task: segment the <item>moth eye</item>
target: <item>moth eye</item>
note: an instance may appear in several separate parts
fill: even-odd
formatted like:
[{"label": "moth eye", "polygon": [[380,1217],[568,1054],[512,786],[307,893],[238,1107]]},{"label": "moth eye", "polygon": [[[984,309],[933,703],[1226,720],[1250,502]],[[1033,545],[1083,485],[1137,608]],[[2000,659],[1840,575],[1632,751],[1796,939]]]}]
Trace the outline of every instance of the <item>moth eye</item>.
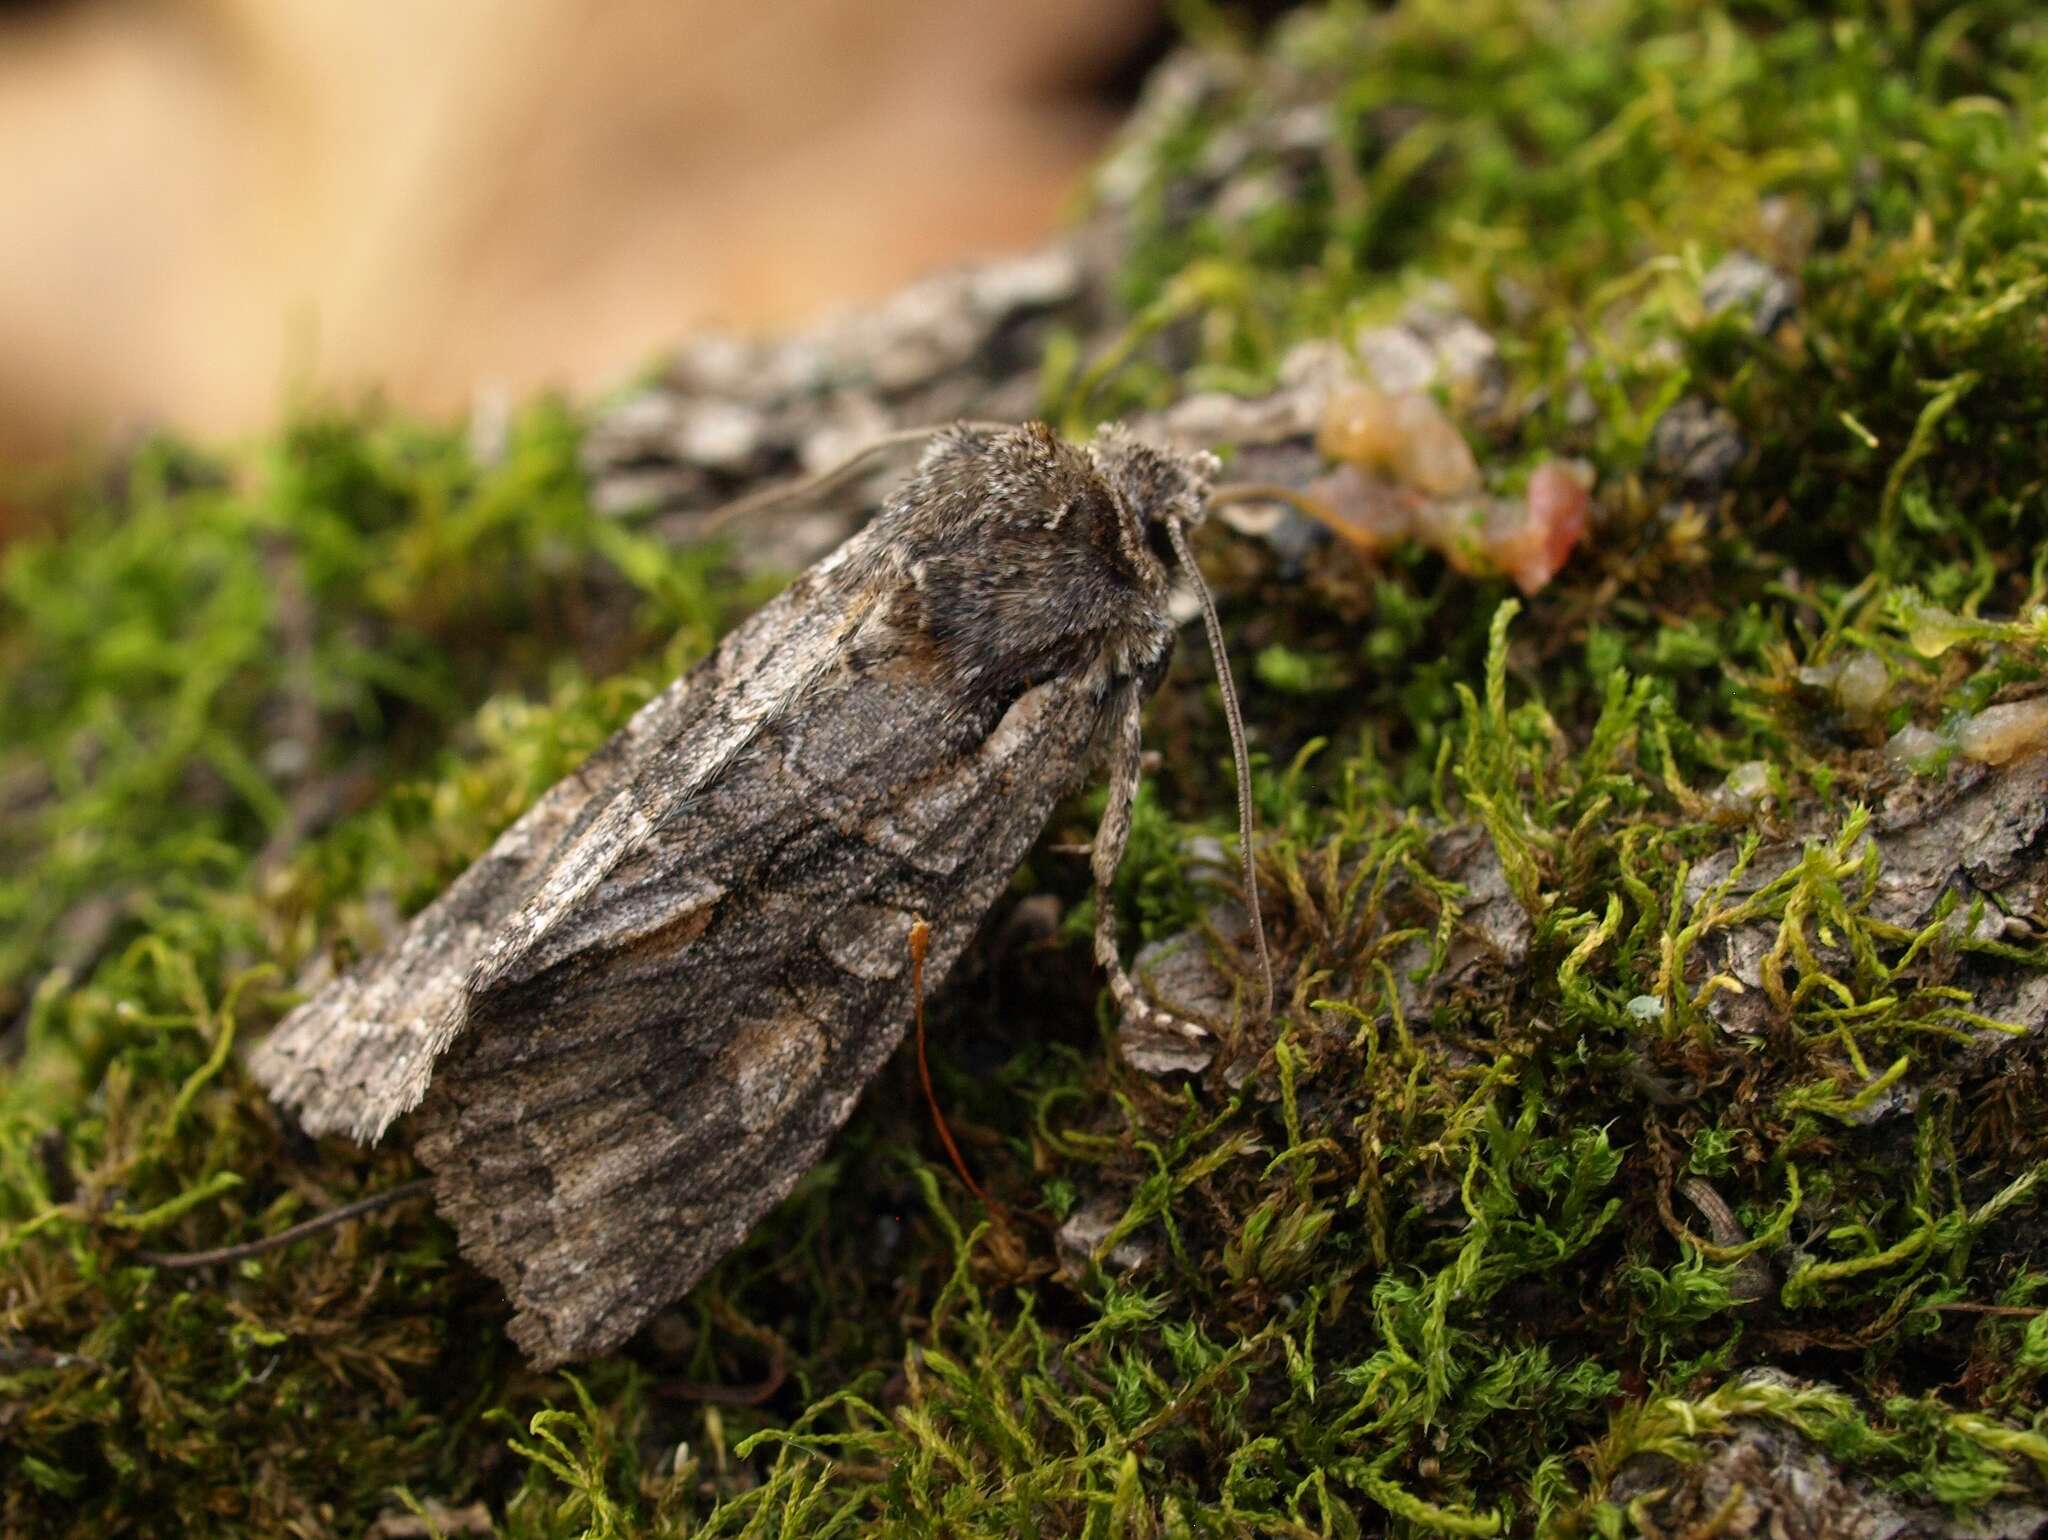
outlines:
[{"label": "moth eye", "polygon": [[1144,522],[1144,536],[1148,550],[1170,572],[1177,564],[1177,557],[1172,545],[1167,521],[1162,518],[1150,518]]}]

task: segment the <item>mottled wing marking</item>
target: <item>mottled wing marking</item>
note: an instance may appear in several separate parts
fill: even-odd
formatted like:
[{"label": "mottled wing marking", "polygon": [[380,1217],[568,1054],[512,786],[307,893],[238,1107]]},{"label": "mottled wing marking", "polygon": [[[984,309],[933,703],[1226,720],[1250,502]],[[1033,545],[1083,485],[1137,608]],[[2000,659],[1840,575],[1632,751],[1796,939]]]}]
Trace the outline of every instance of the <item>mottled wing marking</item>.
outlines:
[{"label": "mottled wing marking", "polygon": [[[606,867],[586,871],[577,859],[596,845],[621,846],[646,811],[636,798],[651,785],[681,796],[713,777],[786,698],[790,679],[824,672],[849,629],[858,622],[864,571],[878,558],[872,530],[850,541],[729,635],[713,655],[640,709],[621,731],[548,792],[382,952],[293,1010],[251,1054],[250,1069],[259,1083],[316,1135],[339,1132],[371,1142],[423,1098],[437,1062],[460,1029],[466,985],[540,923],[539,912],[561,902],[560,886],[579,876],[602,881]],[[662,922],[688,925],[690,911],[664,906]]]},{"label": "mottled wing marking", "polygon": [[1136,708],[1161,676],[1174,639],[1156,533],[1198,519],[1211,464],[1157,453],[1113,432],[1083,452],[1039,424],[1010,432],[942,432],[873,526],[807,573],[536,807],[381,959],[293,1013],[256,1058],[257,1075],[312,1128],[372,1136],[416,1106],[418,1146],[466,1254],[503,1283],[515,1306],[513,1337],[541,1365],[602,1351],[687,1288],[789,1190],[844,1119],[910,1019],[909,932],[918,917],[933,926],[926,978],[936,988],[1064,795],[1078,785],[1115,716],[1117,761],[1095,875],[1102,886],[1121,851],[1137,776]]},{"label": "mottled wing marking", "polygon": [[818,936],[820,946],[836,966],[857,977],[870,980],[896,978],[908,962],[903,940],[913,923],[922,916],[897,907],[867,903],[851,903],[828,920]]},{"label": "mottled wing marking", "polygon": [[644,847],[651,832],[721,776],[766,725],[795,711],[815,681],[826,675],[870,612],[874,601],[861,569],[878,532],[874,526],[816,566],[776,603],[773,620],[765,611],[735,633],[714,657],[704,708],[690,725],[689,737],[646,760],[625,791],[564,846],[538,884],[478,956],[470,977],[471,994],[481,993],[500,980],[538,971],[559,960],[562,938],[576,933],[562,921],[587,916],[614,875],[614,868],[628,853]]},{"label": "mottled wing marking", "polygon": [[643,744],[672,737],[692,702],[692,682],[685,677],[648,703],[619,735],[556,785],[501,835],[485,855],[411,922],[382,952],[292,1011],[252,1053],[249,1066],[256,1079],[314,1135],[342,1132],[359,1141],[373,1141],[423,1097],[435,1063],[457,1030],[464,989],[473,961],[557,854],[590,806],[606,804],[631,777]]},{"label": "mottled wing marking", "polygon": [[[469,1031],[444,1058],[419,1117],[419,1148],[467,1255],[503,1282],[517,1309],[511,1331],[527,1354],[542,1365],[605,1350],[692,1283],[786,1193],[849,1114],[862,1088],[899,1041],[909,1016],[908,929],[917,915],[934,925],[926,987],[937,987],[1063,795],[1083,778],[1104,706],[1100,684],[1067,676],[1031,689],[990,725],[967,733],[944,720],[959,702],[921,659],[904,657],[861,679],[820,684],[800,715],[772,725],[672,822],[651,821],[642,842],[614,863],[615,877],[538,940],[536,949],[471,999]],[[686,952],[663,959],[615,942],[615,913],[684,873],[723,890],[702,930],[702,963]],[[879,722],[868,709],[879,694],[893,705]]]}]

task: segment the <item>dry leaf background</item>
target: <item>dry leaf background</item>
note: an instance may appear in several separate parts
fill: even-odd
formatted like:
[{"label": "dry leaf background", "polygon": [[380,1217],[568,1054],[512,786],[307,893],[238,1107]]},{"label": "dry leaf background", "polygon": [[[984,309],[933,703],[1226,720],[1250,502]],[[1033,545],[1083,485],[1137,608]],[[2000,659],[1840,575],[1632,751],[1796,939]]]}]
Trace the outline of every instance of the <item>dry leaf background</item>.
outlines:
[{"label": "dry leaf background", "polygon": [[765,0],[420,0],[370,6],[299,0],[78,0],[0,7],[0,457],[16,465],[148,422],[209,436],[251,433],[274,421],[292,392],[378,392],[415,411],[460,411],[480,389],[605,388],[644,364],[662,341],[701,326],[775,327],[877,295],[936,265],[1028,243],[1051,228],[1118,111],[1101,84],[1159,35],[1158,5],[1140,0]]}]

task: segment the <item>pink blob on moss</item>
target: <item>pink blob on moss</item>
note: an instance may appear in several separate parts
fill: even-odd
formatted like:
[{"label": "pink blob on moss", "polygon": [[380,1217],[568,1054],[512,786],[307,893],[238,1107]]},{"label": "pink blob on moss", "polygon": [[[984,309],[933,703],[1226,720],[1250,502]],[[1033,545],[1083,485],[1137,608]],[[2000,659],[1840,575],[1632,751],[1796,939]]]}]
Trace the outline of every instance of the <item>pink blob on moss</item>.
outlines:
[{"label": "pink blob on moss", "polygon": [[1557,462],[1547,462],[1532,472],[1526,494],[1524,516],[1517,527],[1500,530],[1489,551],[1502,570],[1527,594],[1534,594],[1550,582],[1587,532],[1591,501],[1589,485],[1572,468]]}]

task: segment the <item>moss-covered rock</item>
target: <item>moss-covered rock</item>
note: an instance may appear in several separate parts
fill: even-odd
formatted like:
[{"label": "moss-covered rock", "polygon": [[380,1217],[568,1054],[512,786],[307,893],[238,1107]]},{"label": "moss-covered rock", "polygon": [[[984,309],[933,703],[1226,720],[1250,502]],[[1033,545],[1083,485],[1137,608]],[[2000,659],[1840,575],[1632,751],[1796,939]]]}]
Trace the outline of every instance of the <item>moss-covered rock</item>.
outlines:
[{"label": "moss-covered rock", "polygon": [[[1918,1523],[2031,1521],[2048,1475],[2048,1277],[2038,1184],[2048,1169],[2040,946],[2048,855],[2025,813],[2042,767],[2022,712],[2043,678],[2048,567],[2048,195],[2040,156],[2048,29],[2030,6],[1409,3],[1302,15],[1253,48],[1215,23],[1164,71],[1106,170],[1077,277],[990,299],[986,329],[923,376],[790,373],[749,450],[665,482],[694,508],[787,465],[826,406],[962,410],[1034,397],[1065,426],[1290,385],[1289,357],[1420,315],[1491,344],[1479,385],[1436,382],[1494,497],[1515,497],[1544,459],[1583,461],[1595,479],[1591,532],[1525,607],[1418,543],[1369,562],[1309,524],[1203,537],[1251,698],[1264,898],[1289,989],[1276,1020],[1229,1020],[1199,1073],[1145,1074],[1123,1060],[1086,953],[1085,874],[1056,848],[1091,826],[1086,799],[1057,824],[933,1022],[933,1073],[997,1219],[947,1169],[906,1065],[885,1074],[829,1158],[735,1256],[626,1351],[573,1377],[529,1373],[502,1337],[503,1306],[418,1201],[213,1269],[154,1267],[140,1254],[250,1241],[414,1175],[405,1153],[307,1145],[242,1077],[235,1052],[313,971],[374,945],[758,594],[731,550],[593,507],[587,412],[542,403],[498,433],[425,430],[370,413],[308,421],[247,454],[145,447],[0,564],[0,1124],[0,1526],[10,1533],[425,1533],[485,1516],[506,1534],[1616,1534],[1765,1524],[1786,1491],[1853,1491]],[[1214,685],[1189,656],[1151,713],[1159,750],[1118,894],[1134,937],[1195,933],[1219,900],[1231,787]],[[1304,434],[1241,452],[1262,478],[1321,469]],[[682,368],[648,388],[694,401],[715,388]],[[1759,1497],[1739,1475],[1811,1467]],[[1217,979],[1235,976],[1229,935],[1209,927]]]}]

